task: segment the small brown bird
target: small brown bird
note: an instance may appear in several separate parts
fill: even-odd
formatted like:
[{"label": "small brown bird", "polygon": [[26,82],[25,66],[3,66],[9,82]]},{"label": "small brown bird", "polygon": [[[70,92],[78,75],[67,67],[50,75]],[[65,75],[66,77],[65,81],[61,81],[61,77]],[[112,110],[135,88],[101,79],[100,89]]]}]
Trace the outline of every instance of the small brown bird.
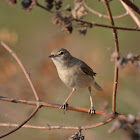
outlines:
[{"label": "small brown bird", "polygon": [[88,87],[89,92],[90,94],[90,98],[91,106],[89,112],[89,113],[93,114],[95,113],[93,105],[93,100],[91,94],[91,86],[93,86],[96,90],[101,91],[102,89],[95,81],[94,77],[96,74],[86,63],[81,60],[78,59],[72,56],[66,49],[62,48],[58,48],[53,51],[52,52],[50,56],[49,54],[50,59],[51,57],[57,69],[58,74],[61,80],[69,87],[73,89],[71,93],[65,101],[63,105],[59,108],[67,110],[66,109],[66,108],[68,105],[67,103],[70,98],[74,92],[76,90],[80,88],[84,88]]}]

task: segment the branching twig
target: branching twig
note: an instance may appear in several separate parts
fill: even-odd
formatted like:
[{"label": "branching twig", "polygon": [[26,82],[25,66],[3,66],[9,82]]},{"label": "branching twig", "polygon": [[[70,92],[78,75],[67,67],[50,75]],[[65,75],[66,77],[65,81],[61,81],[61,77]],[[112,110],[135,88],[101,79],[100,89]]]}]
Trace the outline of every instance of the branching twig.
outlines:
[{"label": "branching twig", "polygon": [[[106,15],[98,12],[92,9],[86,4],[85,0],[82,1],[84,2],[82,2],[86,9],[89,9],[87,10],[94,14],[99,16],[100,17],[104,18],[108,18],[110,17]],[[113,16],[113,19],[119,19],[124,17],[128,15],[128,14],[127,10],[124,14],[117,16]]]},{"label": "branching twig", "polygon": [[136,27],[135,28],[123,27],[114,26],[101,24],[96,23],[83,20],[84,19],[76,19],[74,18],[72,19],[78,22],[82,22],[80,23],[88,24],[91,28],[93,26],[94,28],[94,26],[106,28],[115,29],[121,30],[132,31],[140,31],[140,28]]},{"label": "branching twig", "polygon": [[39,98],[35,89],[29,75],[21,61],[14,52],[15,51],[11,50],[9,46],[4,43],[5,42],[0,41],[0,44],[13,56],[21,68],[26,78],[30,85],[35,97],[38,102],[39,100]]},{"label": "branching twig", "polygon": [[[112,110],[115,114],[116,112],[116,96],[117,92],[118,78],[118,74],[119,70],[116,64],[115,65],[114,80],[113,91],[112,106]],[[119,45],[118,41],[117,30],[115,29],[113,29],[113,33],[115,44],[115,50],[118,54],[119,52]],[[109,2],[108,4],[107,0],[104,0],[106,6],[110,19],[112,26],[115,26],[111,11],[109,6]]]},{"label": "branching twig", "polygon": [[[91,26],[95,26],[99,27],[108,28],[121,30],[132,31],[140,31],[140,28],[136,28],[138,27],[134,28],[124,27],[110,26],[111,25],[100,24],[96,23],[83,20],[74,18],[72,18],[72,20],[77,21],[83,23],[85,23]],[[49,10],[45,7],[41,5],[37,2],[37,6],[43,9],[44,10],[49,11],[47,12],[53,13],[53,12]]]},{"label": "branching twig", "polygon": [[140,15],[140,8],[139,8],[133,3],[129,0],[120,0],[122,1],[132,9],[138,14]]},{"label": "branching twig", "polygon": [[5,42],[0,41],[0,44],[13,56],[18,63],[22,70],[26,78],[29,83],[32,90],[37,101],[36,105],[36,109],[29,115],[30,116],[26,118],[28,119],[26,119],[16,128],[12,130],[1,135],[0,138],[2,138],[18,130],[19,129],[33,117],[39,109],[40,107],[40,105],[38,101],[39,101],[39,98],[36,91],[30,78],[29,75],[26,70],[24,66],[20,60],[17,56],[11,48],[10,50],[10,47],[4,43]]},{"label": "branching twig", "polygon": [[135,14],[133,10],[125,3],[121,0],[120,0],[125,9],[127,10],[129,14],[137,25],[139,28],[140,26],[140,21],[136,15]]},{"label": "branching twig", "polygon": [[38,3],[38,1],[36,1],[36,6],[37,6],[51,13],[55,13],[49,9],[46,7],[45,7]]},{"label": "branching twig", "polygon": [[[31,101],[18,99],[6,97],[0,96],[0,100],[14,103],[18,103],[30,105],[36,105],[37,103],[37,101]],[[78,107],[72,106],[68,106],[67,109],[68,110],[87,113],[89,112],[89,109],[87,108]],[[61,105],[52,103],[48,103],[46,102],[40,101],[40,106],[45,107],[58,108],[59,109]],[[103,115],[110,114],[108,113],[103,111],[97,110],[95,110],[95,114],[98,115]],[[126,118],[125,115],[119,114],[120,113],[116,114],[117,116],[117,117],[125,119]],[[109,113],[111,114],[111,112]]]},{"label": "branching twig", "polygon": [[[114,119],[113,118],[109,118],[109,119],[103,122],[98,123],[93,125],[87,126],[76,127],[72,126],[49,126],[51,125],[43,126],[38,126],[28,125],[24,125],[23,128],[26,128],[39,129],[45,130],[58,129],[73,130],[80,130],[78,129],[83,130],[84,130],[93,128],[101,126],[110,122]],[[19,125],[17,124],[4,123],[0,123],[0,126],[11,127],[19,127]]]},{"label": "branching twig", "polygon": [[[5,101],[16,103],[18,103],[30,105],[36,105],[37,103],[37,101],[30,101],[17,99],[6,97],[0,96],[0,100]],[[68,106],[67,109],[68,110],[76,111],[81,112],[88,113],[89,111],[89,109],[88,108],[76,107],[72,106]],[[50,103],[40,101],[40,105],[46,107],[58,108],[58,110],[61,106],[62,105]],[[103,115],[107,112],[97,110],[96,109],[95,114],[99,115]]]}]

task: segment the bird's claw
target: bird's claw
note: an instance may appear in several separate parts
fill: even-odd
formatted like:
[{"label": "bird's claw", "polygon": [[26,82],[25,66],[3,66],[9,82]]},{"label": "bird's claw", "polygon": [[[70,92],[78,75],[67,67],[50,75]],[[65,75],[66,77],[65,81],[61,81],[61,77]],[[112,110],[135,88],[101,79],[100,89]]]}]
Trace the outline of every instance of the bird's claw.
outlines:
[{"label": "bird's claw", "polygon": [[68,103],[65,103],[61,105],[60,109],[62,109],[66,111],[68,106]]},{"label": "bird's claw", "polygon": [[95,111],[93,107],[91,107],[88,112],[89,114],[94,115],[95,113]]}]

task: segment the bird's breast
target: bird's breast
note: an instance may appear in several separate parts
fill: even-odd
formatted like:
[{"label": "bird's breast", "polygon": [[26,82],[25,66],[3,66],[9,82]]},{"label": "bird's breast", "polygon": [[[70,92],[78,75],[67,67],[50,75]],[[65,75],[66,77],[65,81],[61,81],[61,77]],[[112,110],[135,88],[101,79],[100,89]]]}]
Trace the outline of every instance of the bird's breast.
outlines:
[{"label": "bird's breast", "polygon": [[69,87],[76,88],[74,89],[84,88],[90,86],[93,81],[93,78],[91,76],[87,75],[82,71],[80,67],[76,66],[71,67],[67,68],[61,67],[57,68],[58,74],[61,80]]}]

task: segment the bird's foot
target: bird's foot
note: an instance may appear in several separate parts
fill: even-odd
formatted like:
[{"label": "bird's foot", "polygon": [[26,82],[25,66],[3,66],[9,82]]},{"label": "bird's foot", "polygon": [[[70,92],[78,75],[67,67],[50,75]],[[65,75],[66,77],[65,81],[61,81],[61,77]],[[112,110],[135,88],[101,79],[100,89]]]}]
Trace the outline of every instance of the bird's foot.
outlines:
[{"label": "bird's foot", "polygon": [[68,104],[69,103],[65,103],[61,105],[60,109],[63,109],[65,112],[67,110]]},{"label": "bird's foot", "polygon": [[89,114],[94,115],[95,113],[94,107],[92,105],[88,112]]}]

